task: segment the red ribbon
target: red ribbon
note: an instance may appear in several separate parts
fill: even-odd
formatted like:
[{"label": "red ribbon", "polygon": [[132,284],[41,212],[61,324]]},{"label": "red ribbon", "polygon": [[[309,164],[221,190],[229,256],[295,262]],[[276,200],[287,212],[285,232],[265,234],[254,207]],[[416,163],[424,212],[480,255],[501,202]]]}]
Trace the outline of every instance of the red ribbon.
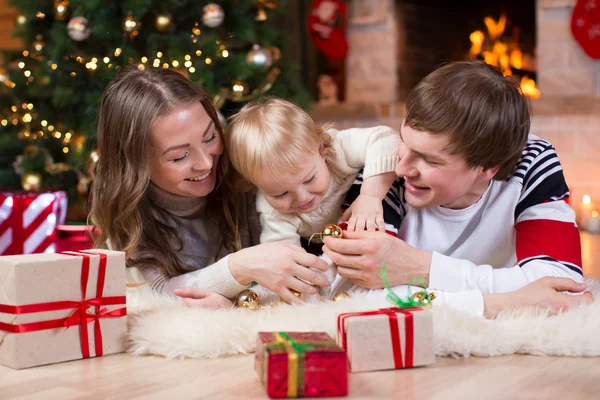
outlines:
[{"label": "red ribbon", "polygon": [[[89,252],[83,251],[79,252],[65,252],[59,254],[82,257],[81,290],[81,301],[61,301],[17,306],[0,304],[0,313],[12,314],[16,315],[76,308],[70,317],[46,321],[21,324],[8,324],[0,322],[0,330],[12,333],[23,333],[64,327],[68,328],[75,325],[80,325],[80,339],[83,358],[90,358],[88,327],[89,322],[94,322],[95,355],[100,357],[103,353],[102,334],[99,320],[103,318],[120,317],[127,315],[125,307],[111,311],[100,307],[104,305],[117,305],[126,303],[126,296],[116,296],[102,297],[105,282],[107,257],[105,253]],[[98,278],[96,288],[96,297],[92,299],[86,299],[87,287],[90,269],[90,255],[98,255],[100,259],[98,271]],[[91,307],[95,307],[95,313],[90,315],[87,311]]]},{"label": "red ribbon", "polygon": [[[341,338],[341,346],[347,351],[347,336],[345,320],[352,317],[362,316],[387,315],[389,319],[390,331],[392,342],[395,369],[404,368],[409,368],[413,366],[414,352],[414,331],[413,312],[423,310],[422,308],[416,307],[403,309],[403,308],[392,307],[371,311],[351,313],[346,313],[338,315],[338,325],[337,323],[338,334]],[[398,313],[404,314],[405,320],[406,351],[404,363],[402,357],[400,334],[398,326]]]}]

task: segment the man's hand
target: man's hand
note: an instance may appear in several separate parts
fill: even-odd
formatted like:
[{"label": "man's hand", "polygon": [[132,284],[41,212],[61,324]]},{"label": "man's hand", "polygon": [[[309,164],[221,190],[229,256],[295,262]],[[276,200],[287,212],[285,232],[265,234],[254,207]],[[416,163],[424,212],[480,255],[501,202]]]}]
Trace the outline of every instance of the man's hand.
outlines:
[{"label": "man's hand", "polygon": [[416,249],[410,246],[403,241],[384,232],[375,232],[357,231],[355,232],[346,232],[343,239],[325,237],[323,250],[338,267],[338,274],[349,279],[353,283],[369,289],[383,288],[384,284],[381,275],[381,267],[386,264],[388,282],[393,286],[409,284],[412,278],[420,278],[428,284],[429,280],[429,272],[432,253]]},{"label": "man's hand", "polygon": [[[565,311],[586,302],[592,301],[593,297],[591,293],[586,291],[586,285],[582,283],[578,283],[573,280],[568,278],[552,277],[547,276],[539,279],[513,292],[498,294],[484,294],[484,316],[487,318],[495,318],[502,312],[527,307],[539,307],[548,309],[552,315],[561,311]],[[572,295],[560,292],[583,293],[579,295]]]}]

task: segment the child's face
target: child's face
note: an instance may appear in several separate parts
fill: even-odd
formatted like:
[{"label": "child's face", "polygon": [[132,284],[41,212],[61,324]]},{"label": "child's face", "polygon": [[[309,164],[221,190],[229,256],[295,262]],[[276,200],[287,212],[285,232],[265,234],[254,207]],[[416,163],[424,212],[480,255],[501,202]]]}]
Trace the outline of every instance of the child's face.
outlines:
[{"label": "child's face", "polygon": [[169,114],[155,120],[150,133],[150,140],[153,150],[151,162],[151,181],[164,190],[177,195],[188,197],[203,197],[212,192],[215,186],[218,161],[223,149],[221,138],[213,122],[199,102],[190,106],[178,108]]},{"label": "child's face", "polygon": [[447,148],[449,143],[448,135],[439,134],[433,135],[426,132],[415,130],[403,124],[401,131],[401,140],[399,146],[399,162],[396,167],[395,171],[398,176],[405,178],[405,195],[407,203],[412,207],[421,208],[440,206],[458,209],[467,207],[477,202],[486,189],[498,168],[486,169],[479,167],[471,168],[462,156],[450,153]]},{"label": "child's face", "polygon": [[318,154],[306,154],[298,164],[298,170],[279,174],[276,177],[269,173],[260,174],[260,177],[257,182],[257,186],[270,205],[279,212],[284,214],[299,213],[309,213],[316,210],[329,187],[330,181],[330,175],[327,166],[323,157]]}]

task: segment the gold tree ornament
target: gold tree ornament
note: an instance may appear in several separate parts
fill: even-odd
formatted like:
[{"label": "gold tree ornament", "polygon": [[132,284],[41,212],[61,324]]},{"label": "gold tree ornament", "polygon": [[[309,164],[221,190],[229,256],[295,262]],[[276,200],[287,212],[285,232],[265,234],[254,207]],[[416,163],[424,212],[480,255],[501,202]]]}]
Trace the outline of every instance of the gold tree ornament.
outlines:
[{"label": "gold tree ornament", "polygon": [[86,39],[90,36],[90,32],[89,28],[88,21],[85,17],[81,16],[77,16],[70,19],[67,25],[68,36],[72,39],[76,41],[82,41]]},{"label": "gold tree ornament", "polygon": [[139,18],[135,17],[130,13],[123,19],[123,30],[127,33],[130,38],[134,38],[139,34],[139,30],[142,28],[142,24]]},{"label": "gold tree ornament", "polygon": [[257,10],[257,12],[255,18],[256,21],[263,21],[267,20],[268,16],[267,11],[264,9],[273,9],[277,8],[278,4],[278,2],[277,1],[267,0],[258,0],[254,5],[254,6]]},{"label": "gold tree ornament", "polygon": [[161,32],[165,32],[169,30],[172,26],[173,24],[173,16],[168,13],[164,13],[166,14],[161,14],[157,15],[155,22],[155,26],[158,31]]},{"label": "gold tree ornament", "polygon": [[215,28],[219,26],[223,23],[225,15],[223,8],[219,5],[214,3],[209,3],[203,7],[202,21],[204,25],[210,28]]},{"label": "gold tree ornament", "polygon": [[259,309],[260,305],[260,300],[259,296],[256,292],[249,290],[243,290],[237,297],[235,303],[237,307],[241,308],[245,308],[253,310]]},{"label": "gold tree ornament", "polygon": [[[295,290],[290,288],[291,293],[298,298],[303,299],[303,294]],[[287,303],[285,304],[290,304],[282,298],[280,298],[280,302]]]},{"label": "gold tree ornament", "polygon": [[335,302],[346,299],[350,299],[351,297],[347,292],[343,291],[335,294],[332,299]]},{"label": "gold tree ornament", "polygon": [[26,191],[37,192],[41,189],[42,185],[42,178],[41,174],[33,172],[24,174],[21,180],[21,184],[22,188]]},{"label": "gold tree ornament", "polygon": [[321,232],[317,233],[315,233],[310,237],[308,242],[310,243],[312,240],[314,236],[319,235],[322,241],[323,237],[331,236],[329,237],[343,238],[343,229],[337,225],[333,224],[329,224],[324,228],[323,228]]},{"label": "gold tree ornament", "polygon": [[58,20],[66,20],[68,16],[69,8],[69,0],[55,0],[54,5],[54,9],[55,19]]}]

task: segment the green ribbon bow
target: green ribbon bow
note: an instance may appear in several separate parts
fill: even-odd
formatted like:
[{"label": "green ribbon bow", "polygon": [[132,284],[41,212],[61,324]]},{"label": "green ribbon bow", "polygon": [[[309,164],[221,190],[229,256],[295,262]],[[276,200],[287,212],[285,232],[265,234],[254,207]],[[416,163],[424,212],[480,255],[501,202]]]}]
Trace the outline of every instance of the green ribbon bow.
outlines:
[{"label": "green ribbon bow", "polygon": [[[423,307],[430,306],[432,301],[435,299],[435,293],[427,291],[427,285],[424,280],[417,278],[412,278],[409,283],[408,290],[408,298],[404,299],[397,295],[392,289],[387,278],[386,271],[386,265],[384,264],[381,272],[384,285],[388,292],[386,299],[396,306],[400,308]],[[424,287],[424,290],[413,294],[410,287],[413,283],[417,283]]]}]

